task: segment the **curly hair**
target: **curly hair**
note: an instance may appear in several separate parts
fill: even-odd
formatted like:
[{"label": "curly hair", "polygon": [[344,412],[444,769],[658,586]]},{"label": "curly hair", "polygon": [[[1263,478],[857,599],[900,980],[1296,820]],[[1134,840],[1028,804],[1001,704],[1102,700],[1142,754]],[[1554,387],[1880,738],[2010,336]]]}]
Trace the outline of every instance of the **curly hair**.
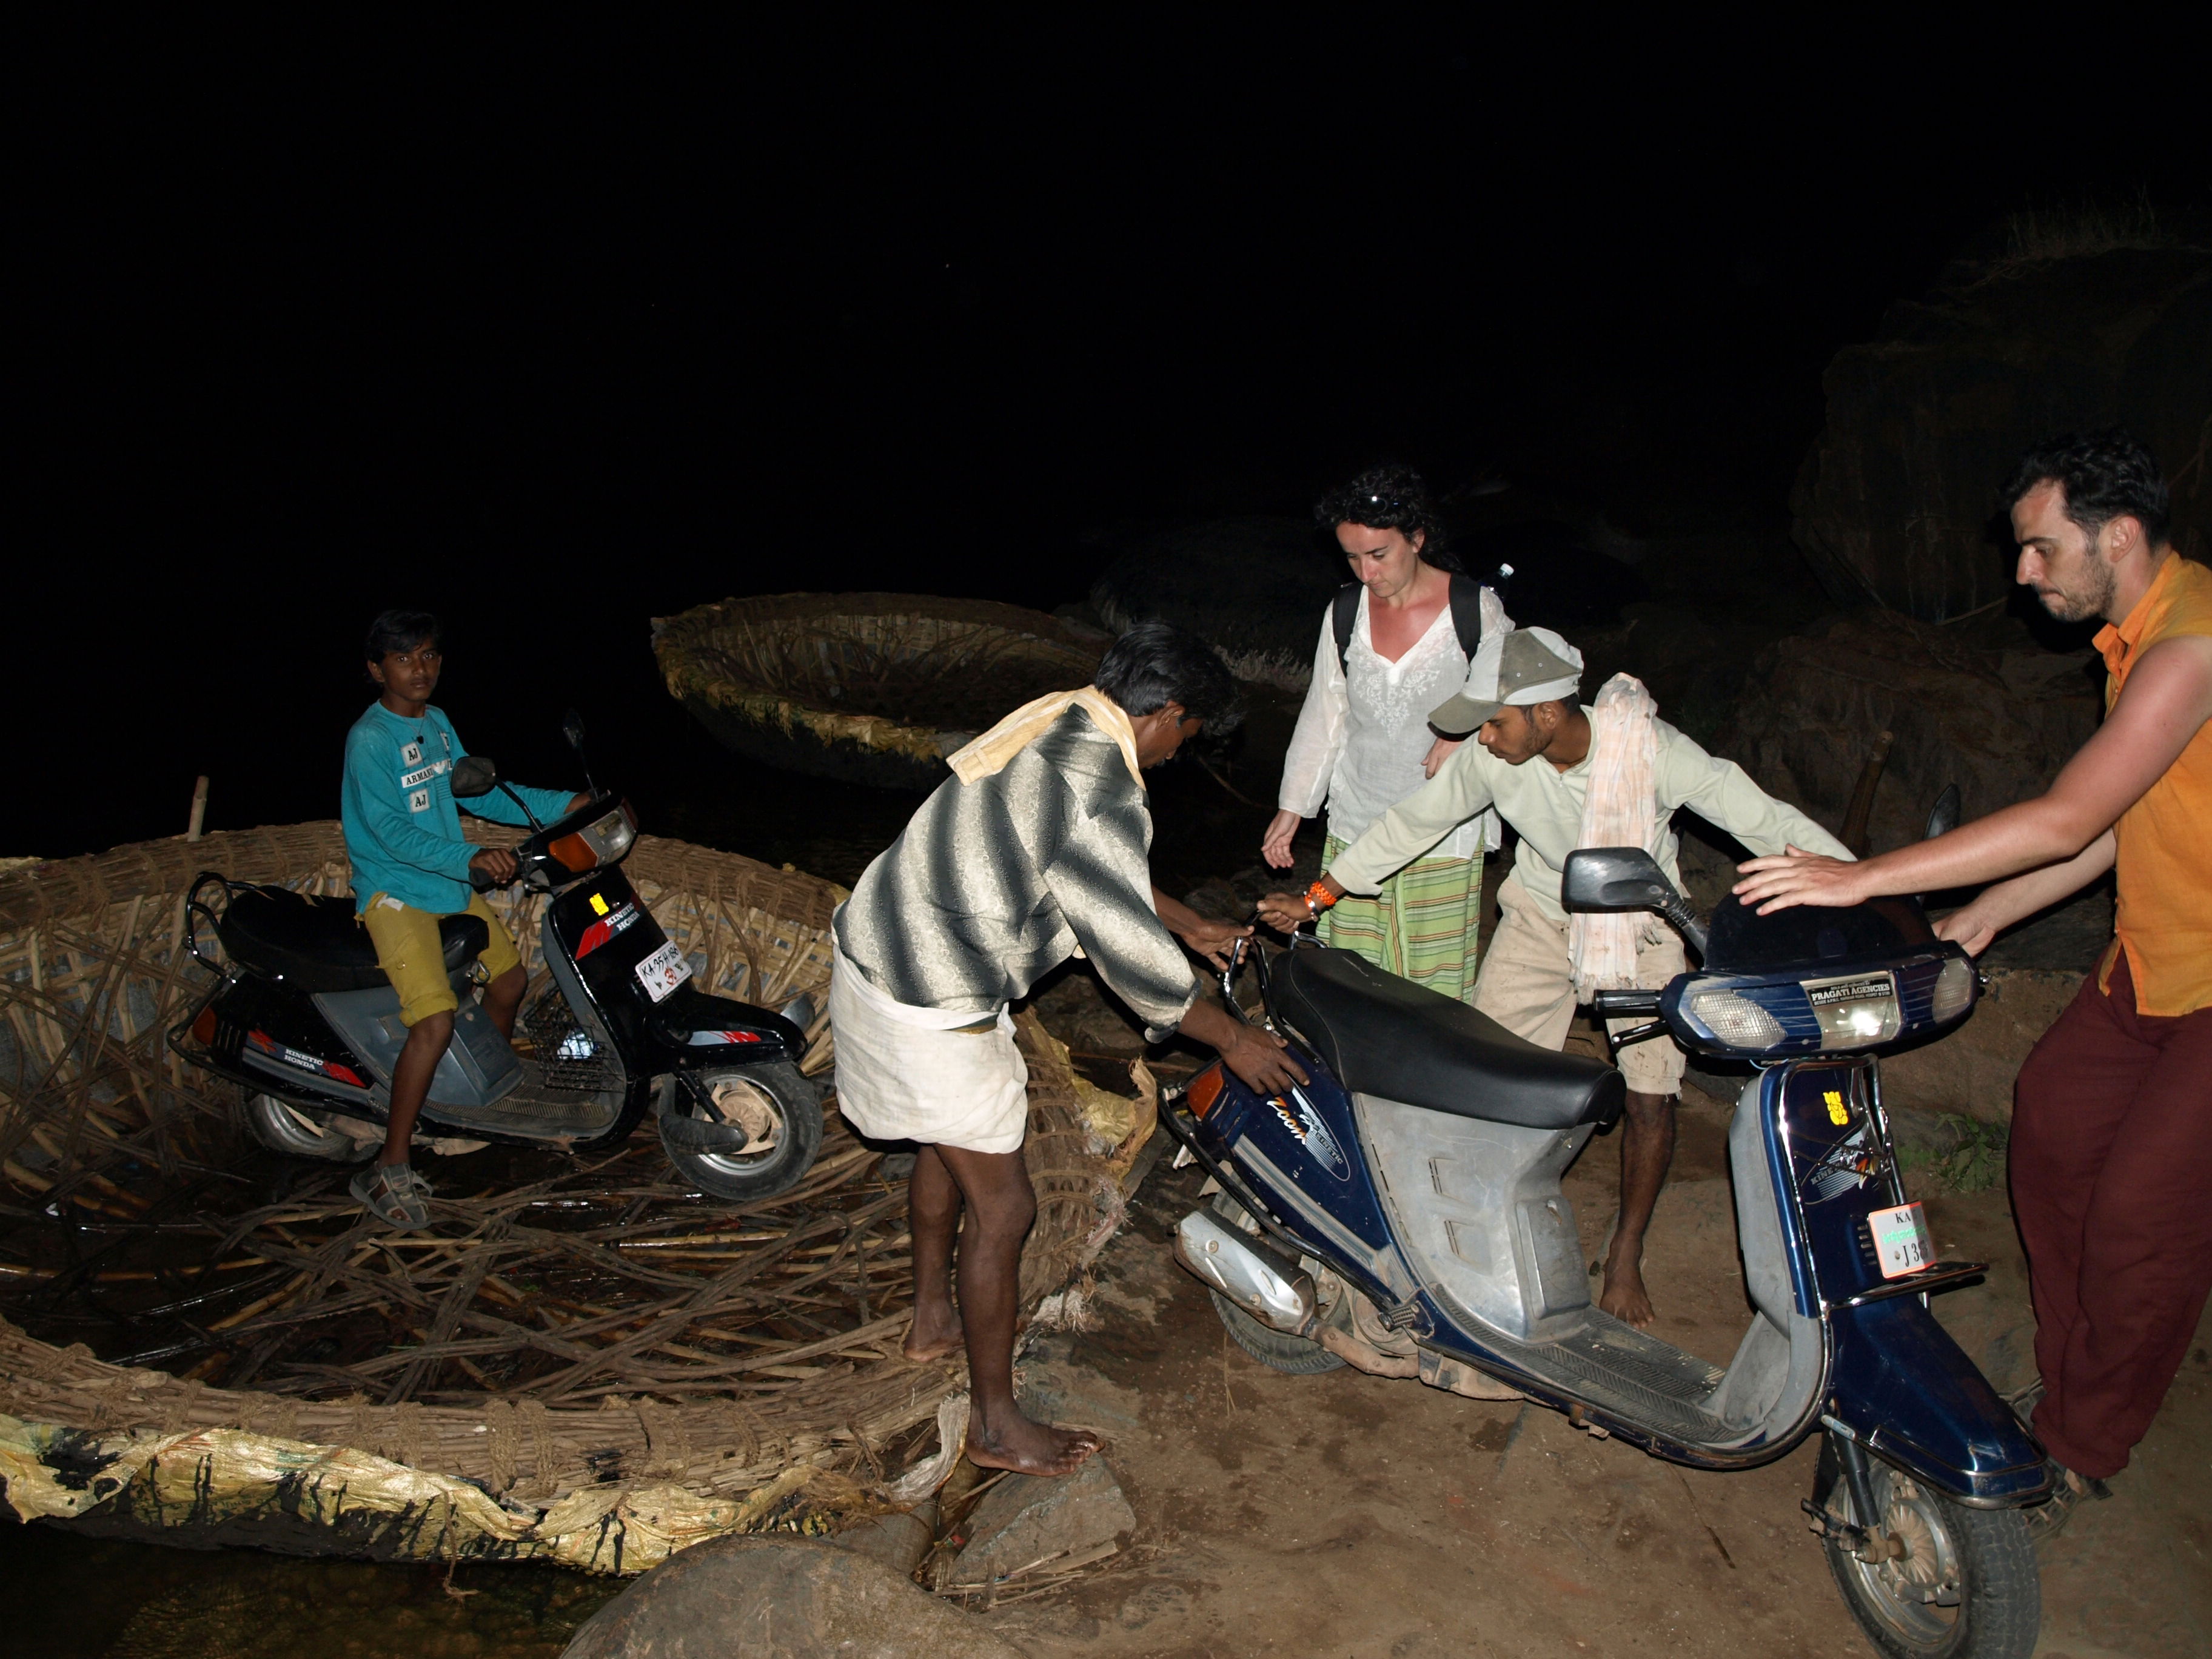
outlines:
[{"label": "curly hair", "polygon": [[1425,562],[1448,570],[1460,569],[1458,560],[1447,550],[1448,533],[1421,475],[1409,465],[1386,464],[1370,467],[1347,483],[1328,491],[1315,506],[1315,525],[1327,532],[1340,524],[1355,523],[1374,529],[1396,530],[1410,538],[1417,533],[1424,537],[1419,556]]},{"label": "curly hair", "polygon": [[2094,540],[2106,523],[2119,516],[2133,516],[2141,523],[2148,544],[2155,549],[2166,542],[2170,524],[2170,493],[2159,466],[2148,450],[2123,428],[2115,427],[2093,434],[2071,434],[2037,445],[2021,459],[2002,494],[2002,505],[2008,510],[2027,494],[2045,482],[2056,482],[2063,491],[2066,516]]}]

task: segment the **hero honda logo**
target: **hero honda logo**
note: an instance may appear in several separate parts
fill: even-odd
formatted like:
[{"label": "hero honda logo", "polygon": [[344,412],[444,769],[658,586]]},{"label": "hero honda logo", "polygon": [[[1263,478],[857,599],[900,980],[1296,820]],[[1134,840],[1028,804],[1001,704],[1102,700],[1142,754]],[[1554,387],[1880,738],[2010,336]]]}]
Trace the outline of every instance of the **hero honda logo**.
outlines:
[{"label": "hero honda logo", "polygon": [[1295,1117],[1286,1107],[1285,1097],[1277,1096],[1267,1103],[1312,1158],[1340,1181],[1349,1182],[1350,1168],[1334,1138],[1310,1100],[1298,1090],[1293,1089],[1287,1099],[1296,1102],[1297,1110]]}]

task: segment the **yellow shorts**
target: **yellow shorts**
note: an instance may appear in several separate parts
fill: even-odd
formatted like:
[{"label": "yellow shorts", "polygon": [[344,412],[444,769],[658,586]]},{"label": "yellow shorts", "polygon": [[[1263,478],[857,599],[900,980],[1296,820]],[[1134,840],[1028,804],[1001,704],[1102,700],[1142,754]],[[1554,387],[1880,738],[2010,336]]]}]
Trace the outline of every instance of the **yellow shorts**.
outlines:
[{"label": "yellow shorts", "polygon": [[[431,1014],[456,1010],[459,1005],[445,966],[438,926],[441,916],[414,908],[381,892],[373,896],[361,918],[374,941],[380,965],[400,996],[402,1024],[410,1027]],[[471,896],[466,913],[483,918],[489,928],[489,942],[479,958],[491,980],[520,964],[520,957],[511,937],[480,894]]]}]

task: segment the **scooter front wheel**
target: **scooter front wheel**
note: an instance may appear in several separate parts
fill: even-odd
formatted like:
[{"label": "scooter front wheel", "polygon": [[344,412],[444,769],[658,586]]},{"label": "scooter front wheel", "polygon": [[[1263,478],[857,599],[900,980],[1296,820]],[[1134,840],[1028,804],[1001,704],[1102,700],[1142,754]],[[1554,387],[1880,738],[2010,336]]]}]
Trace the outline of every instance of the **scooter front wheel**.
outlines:
[{"label": "scooter front wheel", "polygon": [[[1977,1510],[1962,1505],[1877,1459],[1870,1459],[1869,1480],[1879,1516],[1882,1559],[1864,1561],[1845,1537],[1832,1534],[1824,1540],[1828,1563],[1847,1605],[1872,1645],[1892,1659],[2026,1659],[2037,1644],[2040,1619],[2039,1577],[2022,1515],[2018,1510]],[[1862,1525],[1832,1441],[1824,1444],[1815,1480],[1815,1505]]]},{"label": "scooter front wheel", "polygon": [[[818,1155],[823,1124],[816,1088],[787,1062],[715,1069],[670,1081],[659,1123],[664,1152],[682,1176],[704,1193],[733,1202],[752,1202],[773,1197],[799,1183]],[[684,1143],[698,1140],[698,1133],[671,1127],[679,1120],[714,1131],[730,1146],[710,1149]]]}]

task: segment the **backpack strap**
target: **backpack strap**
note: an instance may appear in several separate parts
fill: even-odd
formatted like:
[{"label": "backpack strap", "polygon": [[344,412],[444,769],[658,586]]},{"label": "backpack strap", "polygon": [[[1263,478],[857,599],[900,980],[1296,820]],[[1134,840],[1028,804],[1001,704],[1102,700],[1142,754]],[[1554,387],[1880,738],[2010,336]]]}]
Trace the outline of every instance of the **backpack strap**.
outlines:
[{"label": "backpack strap", "polygon": [[1449,573],[1449,602],[1458,641],[1464,654],[1472,661],[1481,641],[1483,635],[1480,605],[1480,586],[1476,581],[1460,572]]},{"label": "backpack strap", "polygon": [[[1458,641],[1464,655],[1472,660],[1483,638],[1480,584],[1460,572],[1449,573],[1449,603]],[[1362,585],[1354,581],[1342,586],[1332,602],[1331,621],[1340,668],[1348,667],[1348,653],[1355,626]]]},{"label": "backpack strap", "polygon": [[1355,580],[1343,586],[1333,600],[1331,615],[1333,632],[1341,670],[1348,665],[1348,652],[1354,631],[1362,585]]}]

